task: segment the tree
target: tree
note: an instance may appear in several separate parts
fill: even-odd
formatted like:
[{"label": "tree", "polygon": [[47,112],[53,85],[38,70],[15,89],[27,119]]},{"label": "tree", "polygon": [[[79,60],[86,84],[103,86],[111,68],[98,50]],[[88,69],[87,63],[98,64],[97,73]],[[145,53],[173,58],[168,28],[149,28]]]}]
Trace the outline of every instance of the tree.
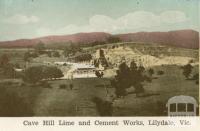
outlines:
[{"label": "tree", "polygon": [[158,75],[163,75],[164,73],[164,71],[160,70],[158,71],[157,72]]},{"label": "tree", "polygon": [[72,90],[74,86],[73,85],[72,83],[69,84],[70,90]]},{"label": "tree", "polygon": [[95,71],[95,75],[99,78],[102,78],[104,74],[103,72]]},{"label": "tree", "polygon": [[120,63],[119,70],[118,69],[116,73],[118,74],[115,77],[115,79],[111,81],[111,85],[115,88],[115,93],[117,97],[122,97],[126,95],[126,88],[129,88],[131,85],[131,76],[129,67],[127,66],[125,62],[121,64]]},{"label": "tree", "polygon": [[39,42],[35,47],[36,52],[41,53],[46,49],[45,46],[45,44],[41,42]]},{"label": "tree", "polygon": [[56,51],[53,53],[53,57],[60,57],[60,55],[58,51]]},{"label": "tree", "polygon": [[92,59],[92,55],[87,53],[85,54],[81,54],[75,57],[75,61],[79,62],[84,61],[90,61]]},{"label": "tree", "polygon": [[108,101],[106,101],[98,97],[94,97],[93,99],[92,97],[92,100],[96,105],[97,110],[100,116],[112,116],[113,110],[112,102]]},{"label": "tree", "polygon": [[47,53],[48,57],[52,57],[52,53],[50,51]]},{"label": "tree", "polygon": [[36,83],[44,79],[52,79],[59,78],[64,76],[61,70],[56,67],[40,66],[34,66],[36,67],[31,67],[26,70],[25,73],[24,81],[31,83]]},{"label": "tree", "polygon": [[198,86],[199,82],[199,73],[197,73],[193,75],[192,79],[196,81],[195,82]]},{"label": "tree", "polygon": [[147,81],[148,81],[148,77],[142,73],[144,72],[145,68],[142,66],[137,67],[136,63],[133,61],[132,61],[130,66],[131,78],[131,84],[135,89],[135,91],[136,95],[137,95],[144,92],[144,90],[142,82]]},{"label": "tree", "polygon": [[24,58],[23,58],[25,62],[30,62],[30,59],[31,57],[29,52],[25,52],[24,54]]},{"label": "tree", "polygon": [[191,64],[186,64],[188,65],[184,65],[182,68],[183,70],[183,74],[186,78],[187,79],[188,79],[192,71],[193,66],[192,68]]},{"label": "tree", "polygon": [[0,61],[0,67],[2,67],[6,66],[9,62],[10,61],[8,55],[7,54],[3,54],[2,56],[1,54]]},{"label": "tree", "polygon": [[7,64],[7,65],[3,67],[3,74],[5,78],[14,78],[16,73],[14,69],[14,66],[11,64]]},{"label": "tree", "polygon": [[193,75],[193,79],[195,80],[199,80],[199,73],[197,73]]},{"label": "tree", "polygon": [[71,49],[70,51],[69,47],[65,47],[63,53],[64,56],[67,57],[71,54]]},{"label": "tree", "polygon": [[51,67],[51,71],[53,75],[53,78],[60,78],[64,76],[61,70],[56,67]]},{"label": "tree", "polygon": [[30,67],[27,69],[25,71],[24,81],[31,83],[32,83],[32,84],[37,82],[43,79],[43,73],[42,75],[43,71],[43,70],[42,66],[36,66],[34,67]]},{"label": "tree", "polygon": [[151,67],[148,71],[148,72],[151,77],[154,73],[154,71]]},{"label": "tree", "polygon": [[126,89],[131,87],[132,85],[135,89],[135,92],[137,96],[141,93],[145,92],[144,91],[143,85],[142,82],[147,81],[149,81],[149,78],[145,75],[143,73],[145,69],[143,66],[139,66],[139,68],[134,61],[132,61],[129,68],[124,61],[124,63],[123,63],[119,66],[119,70],[116,71],[117,75],[116,75],[114,80],[111,81],[111,85],[115,88],[115,93],[117,97],[125,96],[127,93],[126,94]]},{"label": "tree", "polygon": [[75,43],[70,43],[69,46],[65,47],[63,53],[63,55],[66,57],[70,57],[68,56],[73,55],[77,53],[77,52],[81,52],[82,50],[79,45],[75,45]]},{"label": "tree", "polygon": [[50,67],[46,66],[48,67],[43,67],[43,73],[42,73],[43,75],[43,79],[54,79],[59,78],[64,76],[61,70],[56,67]]},{"label": "tree", "polygon": [[19,69],[20,68],[21,68],[19,63],[15,63],[14,67]]}]

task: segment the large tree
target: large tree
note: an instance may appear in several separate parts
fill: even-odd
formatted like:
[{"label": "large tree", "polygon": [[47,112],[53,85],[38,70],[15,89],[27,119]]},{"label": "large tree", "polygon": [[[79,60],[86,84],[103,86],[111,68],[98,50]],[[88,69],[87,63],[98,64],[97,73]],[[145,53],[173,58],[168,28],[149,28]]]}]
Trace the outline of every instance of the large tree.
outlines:
[{"label": "large tree", "polygon": [[129,88],[131,85],[131,75],[129,67],[125,64],[127,63],[122,63],[119,67],[119,71],[118,69],[116,73],[118,74],[115,77],[115,79],[111,81],[111,85],[115,88],[115,93],[117,97],[125,96],[126,94],[126,88]]},{"label": "large tree", "polygon": [[185,79],[189,79],[190,74],[191,74],[193,66],[192,68],[191,64],[186,64],[188,65],[185,65],[182,67],[183,71],[183,75],[187,78]]},{"label": "large tree", "polygon": [[5,66],[9,63],[9,58],[7,54],[4,54],[0,56],[0,67],[4,67]]},{"label": "large tree", "polygon": [[31,83],[35,83],[43,79],[43,73],[42,75],[43,71],[43,70],[42,66],[36,66],[34,67],[29,67],[29,68],[25,70],[24,81]]},{"label": "large tree", "polygon": [[25,75],[24,80],[27,82],[31,83],[35,83],[44,79],[53,79],[63,77],[63,74],[61,70],[56,67],[40,66],[34,66],[36,67],[32,67],[28,68],[25,72]]},{"label": "large tree", "polygon": [[147,81],[149,78],[143,73],[145,69],[144,68],[143,66],[139,66],[139,68],[133,60],[130,65],[130,67],[129,68],[125,62],[123,63],[119,66],[119,70],[116,71],[117,75],[116,75],[114,80],[111,81],[111,85],[115,88],[115,92],[118,98],[119,97],[124,96],[128,93],[126,93],[126,89],[131,87],[132,85],[135,89],[135,91],[136,95],[137,95],[144,92],[144,90],[142,82]]},{"label": "large tree", "polygon": [[151,77],[154,73],[154,71],[151,67],[148,71],[148,72]]}]

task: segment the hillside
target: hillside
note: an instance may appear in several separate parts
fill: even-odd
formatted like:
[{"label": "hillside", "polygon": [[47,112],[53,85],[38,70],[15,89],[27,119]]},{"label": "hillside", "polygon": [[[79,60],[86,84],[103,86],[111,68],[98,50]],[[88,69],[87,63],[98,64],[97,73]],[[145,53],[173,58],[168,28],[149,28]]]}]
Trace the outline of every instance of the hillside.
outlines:
[{"label": "hillside", "polygon": [[75,43],[88,43],[96,41],[106,41],[106,40],[110,35],[110,34],[102,32],[94,32],[90,33],[79,33],[70,35],[54,36],[47,36],[38,38],[30,39],[22,39],[11,41],[4,41],[0,42],[0,47],[30,47],[35,45],[39,43],[39,42],[43,42],[45,44],[58,44],[70,42]]},{"label": "hillside", "polygon": [[49,36],[31,39],[22,39],[11,41],[4,41],[0,42],[0,47],[30,47],[35,45],[39,43],[39,42],[43,42],[45,44],[54,44],[59,45],[57,46],[69,43],[85,44],[97,41],[101,42],[105,42],[106,41],[108,37],[112,36],[120,38],[122,42],[144,42],[148,44],[155,43],[162,44],[179,47],[190,48],[192,49],[199,48],[199,34],[197,31],[191,30],[177,30],[179,31],[161,32],[142,32],[125,34],[121,34],[113,35],[106,33],[102,32],[82,33],[74,34],[70,35],[54,36]]},{"label": "hillside", "polygon": [[119,37],[123,42],[140,42],[155,43],[164,44],[178,47],[191,48],[199,48],[199,33],[195,31],[191,30],[180,30],[178,31],[160,32],[141,32],[137,33],[121,34],[115,36]]},{"label": "hillside", "polygon": [[159,56],[153,56],[149,54],[144,54],[140,51],[136,49],[132,49],[129,47],[117,47],[119,48],[111,49],[105,49],[105,55],[108,60],[109,58],[109,62],[115,65],[117,67],[124,59],[129,65],[132,60],[133,60],[139,65],[143,65],[143,66],[148,68],[149,67],[167,65],[177,65],[181,66],[187,64],[192,60],[195,61],[191,64],[193,65],[197,65],[198,63],[198,59],[194,57],[185,56],[181,56],[177,55],[171,56],[165,55],[167,54],[157,57]]}]

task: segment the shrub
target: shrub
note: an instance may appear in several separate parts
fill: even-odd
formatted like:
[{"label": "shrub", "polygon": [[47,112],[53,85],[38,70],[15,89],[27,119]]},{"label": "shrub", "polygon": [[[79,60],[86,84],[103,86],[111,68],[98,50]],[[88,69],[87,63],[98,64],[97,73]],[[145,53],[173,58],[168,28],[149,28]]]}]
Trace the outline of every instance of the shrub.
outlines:
[{"label": "shrub", "polygon": [[94,97],[93,99],[92,97],[92,100],[96,105],[97,110],[101,117],[102,116],[112,116],[113,111],[112,102],[106,101],[98,97]]},{"label": "shrub", "polygon": [[163,75],[164,73],[164,71],[159,70],[158,72],[157,70],[157,75]]},{"label": "shrub", "polygon": [[35,83],[40,81],[44,79],[50,79],[63,77],[63,74],[61,70],[56,67],[40,66],[34,66],[36,67],[31,67],[26,70],[25,73],[24,77],[24,81],[31,83]]},{"label": "shrub", "polygon": [[192,71],[193,66],[190,64],[186,64],[188,65],[184,65],[182,68],[183,70],[183,74],[186,78],[187,79],[188,79]]},{"label": "shrub", "polygon": [[60,57],[60,56],[59,52],[55,51],[53,54],[53,57]]},{"label": "shrub", "polygon": [[151,77],[154,73],[154,71],[151,67],[148,71],[148,72]]},{"label": "shrub", "polygon": [[65,84],[60,84],[59,87],[61,89],[66,89],[67,87],[67,85]]},{"label": "shrub", "polygon": [[72,85],[74,84],[69,84],[70,90],[72,90],[74,86]]},{"label": "shrub", "polygon": [[194,74],[192,79],[197,80],[199,80],[199,73],[195,73],[197,74]]},{"label": "shrub", "polygon": [[197,86],[199,84],[199,80],[196,80],[195,84],[196,82]]},{"label": "shrub", "polygon": [[47,82],[43,82],[42,85],[43,88],[52,88],[52,86]]}]

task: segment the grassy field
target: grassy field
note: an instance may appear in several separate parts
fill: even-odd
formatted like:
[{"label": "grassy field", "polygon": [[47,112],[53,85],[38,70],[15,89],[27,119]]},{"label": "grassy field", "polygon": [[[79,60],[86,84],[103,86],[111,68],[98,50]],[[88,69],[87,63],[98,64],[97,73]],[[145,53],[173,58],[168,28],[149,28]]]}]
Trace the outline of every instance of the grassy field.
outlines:
[{"label": "grassy field", "polygon": [[[53,88],[46,88],[39,86],[10,86],[4,84],[0,86],[2,88],[6,88],[6,91],[8,94],[13,93],[24,100],[27,105],[31,108],[34,116],[100,116],[96,109],[96,105],[90,100],[94,97],[97,96],[103,99],[106,99],[106,90],[104,85],[109,85],[109,79],[104,79],[94,78],[92,79],[76,79],[71,81],[69,80],[61,80],[49,81],[52,87]],[[185,78],[182,74],[180,67],[174,66],[166,66],[162,67],[155,67],[155,72],[158,70],[164,70],[165,74],[160,76],[155,74],[152,83],[144,83],[145,87],[145,92],[152,94],[155,94],[145,97],[138,97],[134,94],[129,94],[124,98],[116,99],[113,103],[113,116],[153,116],[166,115],[166,112],[163,112],[166,110],[165,105],[168,99],[173,96],[178,95],[186,95],[193,96],[196,100],[200,99],[198,97],[199,92],[198,85],[196,85],[194,81],[190,80],[185,80]],[[74,87],[72,91],[68,88],[64,89],[60,89],[59,84],[68,84],[73,83]],[[114,94],[114,88],[108,88],[109,95]],[[194,73],[198,71],[196,66]]]},{"label": "grassy field", "polygon": [[[164,75],[158,76],[159,75],[154,75],[154,77],[159,77],[151,82],[153,83],[149,83],[145,84],[145,92],[154,94],[156,94],[151,96],[145,97],[136,97],[135,94],[131,94],[126,97],[122,99],[117,100],[114,104],[116,110],[115,111],[113,115],[118,116],[150,116],[167,115],[166,109],[165,105],[166,105],[168,99],[174,96],[179,95],[188,95],[193,97],[197,100],[199,100],[199,85],[195,85],[195,81],[187,80],[185,78],[182,74],[182,69],[181,71],[180,67],[174,66],[168,66],[164,67],[157,67],[153,70],[162,70],[165,72]],[[194,68],[194,72],[198,72],[198,67]]]},{"label": "grassy field", "polygon": [[[114,88],[108,88],[106,89],[104,85],[110,85],[109,78],[102,78],[104,79],[96,78],[86,79],[61,80],[48,81],[52,88],[45,88],[40,85],[34,85],[36,86],[25,84],[26,85],[13,84],[14,80],[12,79],[6,83],[1,79],[0,86],[0,116],[99,116],[99,112],[97,111],[96,106],[91,99],[96,96],[106,100],[108,91],[109,95],[114,95]],[[145,92],[152,95],[144,97],[136,97],[136,94],[132,93],[128,94],[125,98],[115,99],[113,103],[113,116],[161,116],[166,115],[166,103],[169,98],[176,95],[186,95],[193,96],[197,100],[199,100],[199,85],[195,84],[195,81],[191,80],[186,80],[184,76],[182,75],[182,71],[180,67],[175,65],[167,66],[161,66],[153,67],[155,74],[153,75],[154,79],[151,83],[144,83]],[[194,50],[177,48],[161,46],[159,49],[162,50],[169,50],[167,51],[161,51],[166,55],[171,55],[186,56],[195,58],[195,61],[198,61],[198,54],[197,50]],[[9,55],[11,59],[11,63],[18,63],[22,66],[25,62],[23,60],[23,55],[28,49],[0,49],[0,55],[5,53]],[[158,47],[158,45],[152,45],[144,46],[140,44],[134,44],[128,45],[134,50],[136,49],[145,54],[145,53],[157,56],[160,54],[153,49]],[[41,56],[28,63],[32,66],[37,65],[41,65],[45,61],[64,61],[66,58],[47,58],[47,56]],[[116,44],[102,45],[84,49],[94,53],[98,49],[103,47],[105,48],[109,47],[110,48],[114,45],[121,45],[121,43]],[[71,82],[74,86],[73,91],[68,88],[64,89],[60,89],[60,84],[65,84],[69,85]],[[193,70],[192,74],[199,73],[198,66],[195,66]],[[156,71],[160,70],[164,71],[164,75],[157,75]],[[111,68],[110,70],[108,74],[115,74]],[[15,112],[13,114],[6,113],[7,111]]]}]

